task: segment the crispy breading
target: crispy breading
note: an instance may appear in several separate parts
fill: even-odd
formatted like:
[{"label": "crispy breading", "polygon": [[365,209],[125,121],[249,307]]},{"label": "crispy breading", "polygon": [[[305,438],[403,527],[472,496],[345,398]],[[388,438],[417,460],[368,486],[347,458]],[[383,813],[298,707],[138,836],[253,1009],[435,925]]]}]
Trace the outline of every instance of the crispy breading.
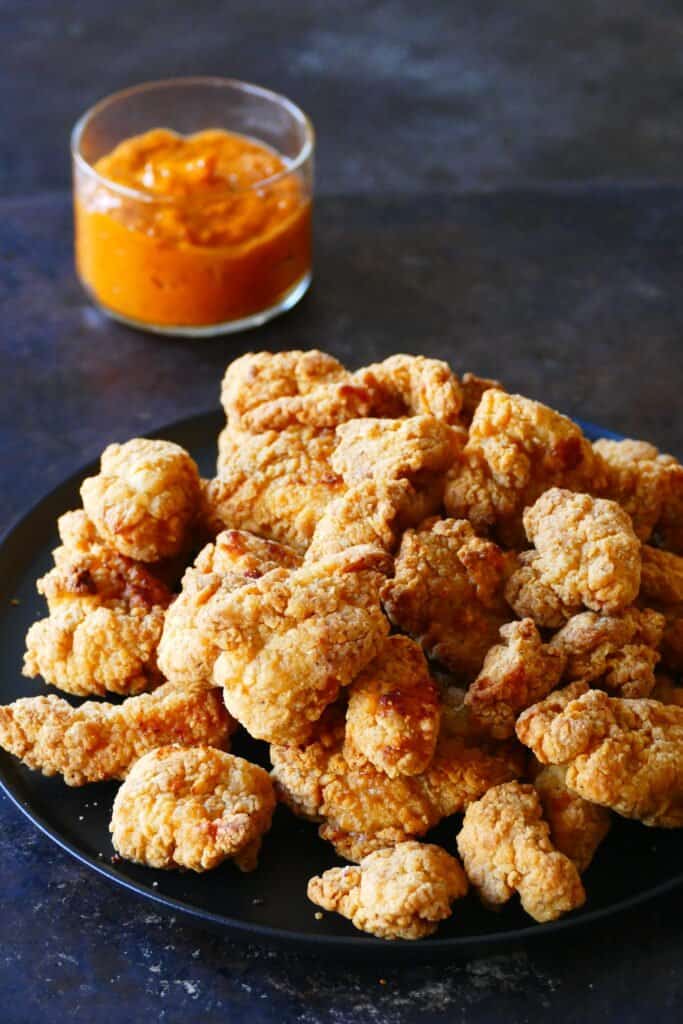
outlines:
[{"label": "crispy breading", "polygon": [[656,607],[665,606],[673,606],[683,604],[683,557],[648,545],[642,545],[642,564],[640,598]]},{"label": "crispy breading", "polygon": [[221,600],[215,595],[233,590],[260,577],[275,568],[297,568],[301,562],[300,556],[292,549],[243,531],[225,530],[217,536],[214,543],[206,545],[198,555],[193,567],[187,569],[183,578],[181,591],[167,611],[158,651],[158,664],[167,679],[182,683],[197,683],[209,687],[213,686],[213,668],[220,651],[213,641],[211,635],[198,627],[197,619],[199,611],[212,601]]},{"label": "crispy breading", "polygon": [[564,665],[564,656],[558,651],[544,644],[534,623],[530,618],[506,624],[500,628],[501,643],[494,646],[487,653],[481,671],[467,691],[464,702],[469,710],[471,723],[497,739],[505,739],[514,735],[515,721],[520,711],[542,698],[559,683]]},{"label": "crispy breading", "polygon": [[611,815],[608,809],[589,802],[570,790],[566,783],[566,768],[558,765],[543,766],[536,762],[532,769],[533,782],[541,801],[544,816],[550,827],[550,837],[555,847],[573,861],[581,874],[588,868],[598,847],[606,836],[611,826]]},{"label": "crispy breading", "polygon": [[85,513],[67,513],[58,520],[62,543],[54,552],[55,567],[37,582],[38,591],[48,600],[49,616],[31,625],[27,634],[23,674],[29,677],[40,675],[48,682],[67,692],[83,696],[104,694],[109,691],[129,695],[153,688],[162,681],[157,665],[156,654],[164,620],[165,610],[172,598],[170,591],[147,567],[128,558],[102,542]]},{"label": "crispy breading", "polygon": [[665,704],[674,704],[683,707],[683,685],[667,673],[657,672],[655,686],[650,696],[652,699],[657,700]]},{"label": "crispy breading", "polygon": [[524,524],[528,538],[536,550],[522,558],[518,572],[512,575],[505,592],[506,599],[519,616],[532,618],[539,626],[556,627],[585,607],[601,613],[617,613],[633,603],[639,591],[641,575],[641,545],[633,530],[629,515],[615,502],[552,487],[524,512]]},{"label": "crispy breading", "polygon": [[203,485],[202,519],[209,532],[216,532],[224,527],[248,530],[288,545],[303,553],[310,543],[315,527],[330,501],[342,494],[345,488],[342,478],[331,468],[330,459],[336,443],[334,431],[317,431],[310,427],[296,427],[253,435],[237,432],[229,427],[222,433],[219,475]]},{"label": "crispy breading", "polygon": [[380,608],[379,590],[391,560],[383,552],[368,546],[360,546],[293,570],[277,569],[251,583],[228,592],[221,590],[197,615],[198,629],[205,630],[222,652],[214,666],[214,681],[224,688],[224,699],[229,710],[254,737],[274,742],[304,742],[326,706],[335,700],[341,687],[348,685],[379,651],[390,628]]},{"label": "crispy breading", "polygon": [[469,683],[481,668],[486,652],[497,640],[499,627],[513,617],[502,596],[503,585],[511,567],[510,558],[494,543],[477,537],[470,524],[463,520],[427,520],[419,529],[405,531],[395,563],[395,574],[383,588],[382,597],[386,611],[393,624],[419,641],[426,652]]},{"label": "crispy breading", "polygon": [[218,692],[207,692],[197,687],[178,687],[168,683],[151,693],[129,698],[117,705],[89,700],[76,708],[54,695],[23,698],[0,708],[0,746],[23,761],[27,766],[48,776],[61,774],[68,785],[73,786],[125,777],[131,765],[146,752],[161,745],[171,743],[189,746],[199,743],[225,747],[235,724],[228,714]]},{"label": "crispy breading", "polygon": [[474,415],[485,391],[492,389],[505,390],[502,384],[497,380],[478,376],[470,372],[465,372],[461,379],[461,386],[463,394],[463,402],[460,414],[460,420],[466,427],[470,426]]},{"label": "crispy breading", "polygon": [[357,419],[349,421],[336,429],[338,444],[331,457],[332,467],[350,486],[371,478],[377,481],[400,479],[409,479],[417,489],[436,475],[443,475],[464,445],[466,435],[463,430],[453,428],[433,416],[423,415],[397,419]]},{"label": "crispy breading", "polygon": [[227,415],[230,428],[239,431],[257,433],[300,425],[304,425],[318,429],[334,427],[345,420],[370,414],[378,398],[371,382],[367,383],[354,379],[335,358],[317,350],[304,351],[293,350],[276,353],[266,352],[248,353],[235,360],[227,367],[222,384],[221,400]]},{"label": "crispy breading", "polygon": [[341,856],[356,861],[374,850],[423,835],[442,819],[460,811],[494,785],[520,776],[526,759],[517,743],[483,744],[467,735],[452,734],[442,728],[433,759],[422,775],[389,777],[369,762],[349,764],[343,754],[343,727],[331,725],[309,745],[275,745],[270,748],[273,776],[281,798],[295,813],[322,823],[320,836],[330,841]]},{"label": "crispy breading", "polygon": [[309,880],[307,894],[311,901],[326,910],[336,912],[349,919],[356,928],[381,938],[414,940],[433,933],[440,922],[451,915],[451,904],[466,894],[468,887],[467,879],[458,861],[439,846],[408,841],[394,847],[376,851],[363,858],[359,865],[331,869]]},{"label": "crispy breading", "polygon": [[388,638],[378,654],[349,687],[344,756],[350,764],[359,755],[392,778],[398,775],[422,774],[433,757],[440,726],[440,697],[438,688],[431,675],[420,645],[407,637],[396,635]]},{"label": "crispy breading", "polygon": [[376,416],[405,416],[428,415],[454,425],[459,425],[464,393],[458,379],[446,362],[421,356],[397,354],[364,368],[353,375],[354,380],[368,387],[375,397],[372,414]]},{"label": "crispy breading", "polygon": [[110,444],[102,454],[100,473],[83,481],[81,495],[85,511],[104,540],[128,557],[147,562],[153,562],[176,555],[187,548],[191,540],[192,527],[199,509],[200,487],[197,465],[184,449],[168,441],[136,438],[122,444]]},{"label": "crispy breading", "polygon": [[661,455],[656,447],[646,442],[629,439],[618,441],[601,439],[593,443],[593,449],[603,464],[605,483],[600,495],[618,502],[631,517],[636,535],[643,541],[648,541],[683,479],[683,468],[671,456]]},{"label": "crispy breading", "polygon": [[625,697],[647,697],[655,684],[654,668],[660,660],[659,649],[665,624],[664,616],[650,609],[628,608],[618,615],[600,615],[594,612],[584,612],[572,617],[550,642],[550,649],[562,655],[565,660],[564,678],[566,682],[582,680]]},{"label": "crispy breading", "polygon": [[540,798],[533,786],[515,781],[489,789],[482,798],[468,807],[456,842],[468,879],[477,889],[486,906],[495,907],[504,904],[518,891],[524,910],[539,923],[554,920],[563,914],[579,907],[585,902],[585,894],[578,871],[572,860],[556,849],[550,839],[548,823],[543,819]]},{"label": "crispy breading", "polygon": [[256,868],[262,837],[269,830],[276,800],[272,784],[267,772],[259,766],[207,745],[189,747],[170,745],[151,751],[136,762],[115,797],[110,828],[114,848],[121,857],[159,869],[185,868],[198,872],[213,869],[229,858],[244,872]]},{"label": "crispy breading", "polygon": [[589,443],[575,423],[548,407],[519,395],[511,395],[495,387],[484,391],[471,423],[468,443],[448,474],[445,496],[446,510],[452,517],[468,519],[479,532],[494,531],[503,544],[523,547],[522,511],[551,486],[561,486],[574,490],[587,490],[596,485],[600,467]]},{"label": "crispy breading", "polygon": [[523,712],[517,723],[517,734],[542,763],[561,764],[567,767],[566,781],[569,788],[590,802],[611,808],[624,817],[637,819],[650,826],[667,827],[683,827],[683,708],[653,700],[612,698],[599,689],[581,693],[581,683],[558,692]]}]

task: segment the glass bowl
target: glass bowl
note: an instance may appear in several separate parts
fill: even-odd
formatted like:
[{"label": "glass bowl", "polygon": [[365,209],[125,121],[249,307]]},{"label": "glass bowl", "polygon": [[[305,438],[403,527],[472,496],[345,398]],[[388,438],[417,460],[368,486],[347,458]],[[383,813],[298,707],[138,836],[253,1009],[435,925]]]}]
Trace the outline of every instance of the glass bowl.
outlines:
[{"label": "glass bowl", "polygon": [[[245,82],[219,78],[190,78],[147,83],[112,95],[88,110],[74,126],[71,143],[73,170],[76,264],[78,275],[89,296],[106,314],[135,327],[166,334],[203,337],[255,327],[292,307],[305,293],[311,281],[311,218],[313,191],[314,129],[305,114],[285,97]],[[183,194],[165,194],[113,180],[97,170],[96,163],[125,141],[156,129],[166,129],[183,136],[220,129],[261,145],[280,160],[276,173],[244,185],[222,177],[208,190],[189,185]]]}]

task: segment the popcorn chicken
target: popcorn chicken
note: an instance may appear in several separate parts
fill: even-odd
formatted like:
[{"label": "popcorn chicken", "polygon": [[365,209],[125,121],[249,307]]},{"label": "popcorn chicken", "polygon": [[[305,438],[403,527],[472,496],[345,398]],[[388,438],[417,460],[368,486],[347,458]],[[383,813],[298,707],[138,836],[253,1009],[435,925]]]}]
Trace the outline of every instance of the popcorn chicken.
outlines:
[{"label": "popcorn chicken", "polygon": [[418,939],[435,932],[439,922],[451,915],[451,904],[466,894],[468,887],[467,879],[458,861],[438,846],[408,841],[391,848],[379,850],[366,856],[357,867],[332,868],[308,882],[308,898],[323,909],[336,912],[349,919],[357,929],[387,939]]},{"label": "popcorn chicken", "polygon": [[550,839],[548,823],[543,819],[540,798],[533,786],[514,781],[492,788],[480,799],[467,808],[457,844],[469,880],[477,889],[486,906],[496,907],[509,901],[515,892],[519,893],[523,909],[538,922],[551,921],[584,904],[586,895],[574,862],[556,849]]},{"label": "popcorn chicken", "polygon": [[355,379],[334,357],[317,350],[306,351],[293,350],[276,353],[264,352],[246,354],[231,363],[227,368],[223,379],[221,398],[230,429],[254,434],[272,430],[279,431],[289,427],[306,426],[320,429],[333,427],[346,420],[370,414],[378,399],[375,386]]},{"label": "popcorn chicken", "polygon": [[325,708],[379,652],[389,628],[379,603],[379,588],[389,564],[385,553],[366,546],[353,548],[294,570],[278,569],[249,584],[230,591],[222,591],[197,614],[198,628],[205,630],[222,652],[214,666],[214,679],[223,689],[227,708],[254,737],[273,742],[304,742]]},{"label": "popcorn chicken", "polygon": [[390,777],[421,774],[427,767],[433,756],[439,731],[440,717],[440,698],[438,688],[430,675],[427,663],[419,644],[404,636],[392,636],[369,665],[355,679],[348,690],[349,698],[346,721],[345,759],[352,764],[359,753],[361,760],[367,760]]},{"label": "popcorn chicken", "polygon": [[187,569],[183,578],[181,591],[167,611],[158,650],[159,667],[167,679],[177,682],[213,686],[213,667],[220,653],[209,632],[199,627],[198,618],[200,611],[212,602],[221,601],[221,595],[257,579],[276,568],[295,569],[301,564],[301,557],[292,549],[243,531],[225,530],[216,537],[215,542],[205,546],[195,560],[194,566]]},{"label": "popcorn chicken", "polygon": [[66,513],[58,523],[63,544],[54,551],[55,567],[37,582],[38,591],[47,599],[49,615],[31,626],[27,633],[23,672],[28,677],[42,676],[49,683],[67,692],[83,696],[109,693],[132,694],[151,689],[162,681],[157,665],[156,654],[164,620],[165,610],[172,597],[168,589],[149,569],[105,545],[84,513]]},{"label": "popcorn chicken", "polygon": [[398,354],[364,368],[354,375],[354,379],[368,387],[377,397],[371,414],[378,416],[406,416],[429,415],[450,424],[459,425],[464,393],[458,379],[446,362],[421,356]]},{"label": "popcorn chicken", "polygon": [[516,717],[519,712],[550,692],[559,682],[564,665],[564,656],[558,650],[543,644],[540,634],[530,618],[505,624],[500,630],[501,643],[492,647],[486,655],[481,671],[466,693],[464,702],[470,713],[470,721],[473,726],[486,732],[496,739],[505,739],[514,735]]},{"label": "popcorn chicken", "polygon": [[523,546],[522,511],[550,487],[560,486],[573,490],[588,490],[601,483],[601,465],[579,427],[567,418],[538,402],[494,388],[484,390],[471,423],[468,443],[448,474],[445,496],[446,510],[450,516],[469,520],[478,532],[494,531],[502,543],[511,546]]},{"label": "popcorn chicken", "polygon": [[512,617],[502,595],[505,579],[511,568],[510,558],[494,543],[477,537],[469,523],[463,520],[427,520],[419,529],[405,531],[396,560],[394,577],[385,584],[382,594],[385,609],[393,624],[419,641],[427,654],[467,681],[473,679],[480,669],[487,651],[497,640],[499,627]]},{"label": "popcorn chicken", "polygon": [[378,482],[367,480],[350,488],[340,497],[330,502],[316,526],[311,543],[305,554],[305,562],[309,563],[358,545],[370,544],[390,554],[396,551],[404,525],[422,519],[425,509],[431,507],[431,500],[417,493],[411,484],[406,480]]},{"label": "popcorn chicken", "polygon": [[219,693],[205,691],[197,687],[181,688],[168,683],[151,693],[129,698],[117,705],[88,701],[76,707],[53,695],[22,698],[9,705],[0,707],[0,746],[23,761],[28,767],[49,776],[61,774],[68,786],[124,778],[134,762],[144,754],[158,746],[171,743],[186,746],[204,743],[225,748],[235,725],[225,709]]},{"label": "popcorn chicken", "polygon": [[584,607],[603,613],[618,613],[634,602],[640,588],[641,566],[640,545],[627,515],[617,503],[551,487],[524,514],[524,524],[529,540],[535,545],[536,551],[523,557],[518,572],[513,574],[506,587],[505,596],[518,615],[532,618],[540,626],[557,627]]},{"label": "popcorn chicken", "polygon": [[341,478],[332,468],[330,460],[336,444],[336,436],[331,430],[319,431],[311,427],[293,427],[277,431],[271,430],[255,435],[237,432],[230,426],[222,433],[218,477],[203,484],[203,521],[209,532],[215,533],[226,527],[250,531],[288,545],[303,554],[310,543],[316,526],[330,502],[344,493],[345,486]]},{"label": "popcorn chicken", "polygon": [[320,836],[331,842],[342,857],[358,862],[369,852],[423,835],[445,817],[461,811],[490,787],[520,775],[525,767],[522,752],[516,743],[484,744],[466,734],[452,735],[442,728],[433,759],[421,775],[389,777],[369,762],[348,763],[343,752],[343,723],[328,720],[308,745],[275,745],[270,748],[274,780],[281,799],[297,814],[321,823]]},{"label": "popcorn chicken", "polygon": [[243,759],[205,745],[187,748],[170,744],[149,752],[134,764],[115,798],[110,828],[114,847],[123,858],[159,869],[184,868],[199,872],[213,869],[227,859],[232,859],[241,871],[252,871],[256,866],[263,834],[269,829],[276,801],[271,781],[265,770]]},{"label": "popcorn chicken", "polygon": [[544,817],[550,826],[550,838],[557,849],[572,860],[581,874],[588,868],[599,846],[611,828],[611,814],[607,809],[587,801],[569,789],[566,782],[566,768],[554,765],[542,766],[537,763],[533,775],[534,786],[540,798]]},{"label": "popcorn chicken", "polygon": [[660,658],[658,650],[665,624],[664,616],[650,609],[629,608],[617,615],[599,615],[594,612],[583,612],[571,618],[553,638],[548,647],[562,656],[566,663],[564,673],[565,681],[581,680],[617,693],[624,697],[647,697],[655,684],[655,668]]},{"label": "popcorn chicken", "polygon": [[122,445],[110,444],[102,454],[100,474],[85,480],[80,490],[85,511],[104,540],[128,557],[146,562],[153,562],[176,555],[189,546],[193,524],[199,509],[200,490],[199,475],[196,464],[180,446],[167,441],[136,438]]},{"label": "popcorn chicken", "polygon": [[600,496],[617,501],[631,517],[636,534],[643,542],[648,540],[662,518],[667,520],[670,506],[680,490],[683,497],[683,467],[670,456],[660,454],[657,448],[645,442],[628,439],[620,441],[601,439],[593,443],[593,450],[602,462],[605,473],[605,483]]},{"label": "popcorn chicken", "polygon": [[585,684],[575,684],[524,711],[517,722],[517,735],[542,763],[566,765],[566,785],[585,800],[610,808],[624,817],[638,819],[646,825],[671,828],[683,826],[683,708],[646,699],[613,698],[598,690],[585,691]]}]

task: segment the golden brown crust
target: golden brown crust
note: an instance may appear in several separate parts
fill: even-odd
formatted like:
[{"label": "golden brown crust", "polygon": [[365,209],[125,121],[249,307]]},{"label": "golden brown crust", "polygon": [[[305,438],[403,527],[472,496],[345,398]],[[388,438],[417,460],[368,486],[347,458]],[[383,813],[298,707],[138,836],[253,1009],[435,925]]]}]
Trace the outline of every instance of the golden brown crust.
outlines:
[{"label": "golden brown crust", "polygon": [[655,668],[660,658],[658,649],[661,642],[665,623],[664,616],[650,609],[629,608],[617,615],[599,615],[594,612],[584,612],[572,617],[552,639],[549,647],[565,658],[564,678],[566,682],[582,680],[625,697],[647,697],[655,684]]},{"label": "golden brown crust", "polygon": [[541,802],[534,787],[514,781],[490,789],[482,798],[468,807],[457,842],[469,881],[477,888],[484,903],[492,907],[504,904],[518,891],[523,909],[538,922],[552,921],[585,903],[585,893],[576,867],[570,859],[556,849],[550,839],[548,823],[543,820]]},{"label": "golden brown crust", "polygon": [[583,873],[589,866],[597,849],[609,831],[612,819],[609,810],[587,801],[569,789],[566,782],[566,768],[554,765],[542,766],[537,764],[533,776],[534,786],[540,797],[544,816],[550,826],[550,837],[555,847],[574,862],[579,872]]},{"label": "golden brown crust", "polygon": [[523,753],[515,743],[479,745],[471,737],[451,734],[442,729],[432,761],[423,775],[390,778],[369,762],[349,764],[343,754],[343,731],[338,728],[306,746],[275,745],[270,748],[273,776],[281,798],[295,812],[313,820],[323,821],[321,836],[333,843],[338,853],[347,859],[358,860],[373,850],[423,835],[443,818],[462,810],[492,786],[521,775],[524,765]]},{"label": "golden brown crust", "polygon": [[605,484],[600,495],[618,502],[631,517],[636,535],[643,541],[647,541],[660,520],[683,476],[683,468],[671,456],[661,455],[656,447],[646,442],[629,439],[618,441],[601,439],[593,443],[593,449],[603,464]]},{"label": "golden brown crust", "polygon": [[559,683],[564,664],[563,654],[543,644],[539,633],[531,618],[502,625],[500,632],[502,643],[494,646],[487,653],[481,671],[466,693],[465,704],[469,710],[471,723],[497,740],[514,736],[516,718],[520,711],[542,698]]},{"label": "golden brown crust", "polygon": [[470,372],[465,372],[460,380],[463,394],[463,402],[460,414],[460,420],[465,426],[469,427],[485,391],[491,389],[506,390],[498,380],[478,376]]},{"label": "golden brown crust", "polygon": [[126,556],[145,562],[153,562],[176,555],[188,547],[191,537],[191,530],[199,508],[200,489],[198,468],[189,455],[179,446],[167,441],[135,438],[122,445],[111,444],[102,452],[100,474],[85,480],[80,490],[85,511],[104,540]]},{"label": "golden brown crust", "polygon": [[193,567],[187,569],[183,578],[181,591],[167,611],[158,651],[158,664],[166,678],[176,682],[213,686],[213,667],[221,651],[213,641],[209,632],[199,627],[198,619],[200,611],[210,604],[221,600],[221,595],[259,578],[275,568],[297,568],[301,562],[300,556],[292,549],[243,531],[225,530],[218,535],[213,543],[206,545],[197,557]]},{"label": "golden brown crust", "polygon": [[309,900],[326,910],[336,912],[349,919],[356,928],[382,938],[414,940],[433,933],[441,920],[451,916],[451,902],[466,895],[468,882],[458,861],[438,846],[408,841],[393,847],[376,851],[363,858],[358,867],[334,868],[310,879],[307,892]]},{"label": "golden brown crust", "polygon": [[624,817],[635,818],[650,826],[683,827],[683,708],[652,700],[611,698],[598,689],[580,693],[581,684],[575,684],[578,689],[568,688],[572,692],[560,691],[522,713],[517,724],[517,734],[542,763],[561,764],[567,767],[566,781],[569,788],[590,802],[611,808]]},{"label": "golden brown crust", "polygon": [[387,638],[383,647],[370,664],[358,675],[349,688],[344,756],[350,764],[360,755],[361,760],[367,760],[390,777],[420,774],[427,768],[434,754],[440,723],[440,698],[438,688],[432,679],[421,647],[409,638],[397,635]]},{"label": "golden brown crust", "polygon": [[648,545],[642,545],[642,564],[640,598],[656,607],[683,604],[683,557]]},{"label": "golden brown crust", "polygon": [[331,457],[332,468],[351,486],[371,478],[377,481],[407,478],[417,487],[434,475],[444,474],[464,444],[465,432],[455,429],[433,416],[423,415],[397,419],[354,419],[340,426],[336,429],[337,445]]},{"label": "golden brown crust", "polygon": [[335,358],[317,350],[304,351],[292,350],[276,353],[266,352],[248,353],[234,361],[227,367],[223,380],[221,399],[231,429],[255,434],[270,430],[278,431],[295,426],[306,426],[318,429],[330,428],[349,419],[370,414],[377,399],[372,386],[354,379]]},{"label": "golden brown crust", "polygon": [[167,606],[171,600],[172,594],[147,567],[130,559],[104,544],[84,512],[73,512],[60,517],[59,526],[62,545],[54,550],[55,567],[38,581],[37,587],[47,600],[50,615],[31,626],[27,634],[23,673],[30,678],[41,674],[47,682],[67,692],[82,696],[110,693],[132,694],[151,689],[162,681],[157,665],[156,655]]},{"label": "golden brown crust", "polygon": [[187,748],[170,744],[153,750],[134,763],[114,802],[110,828],[114,847],[119,855],[129,860],[159,869],[183,868],[199,872],[211,870],[230,857],[243,872],[256,868],[262,836],[269,828],[276,801],[270,777],[263,769],[243,759],[206,745]]},{"label": "golden brown crust", "polygon": [[200,742],[225,747],[235,725],[225,709],[220,694],[191,687],[180,688],[169,683],[148,694],[129,698],[119,705],[88,701],[76,708],[54,695],[23,698],[0,708],[0,746],[20,759],[29,767],[49,776],[61,774],[68,786],[78,786],[91,782],[123,778],[134,761],[150,750],[169,742],[189,747]]},{"label": "golden brown crust", "polygon": [[468,519],[480,533],[494,529],[502,542],[512,546],[523,546],[521,523],[523,509],[534,502],[544,491],[553,486],[561,486],[574,490],[587,490],[596,485],[600,467],[590,445],[577,425],[567,418],[538,402],[494,388],[485,389],[472,420],[467,446],[449,473],[445,495],[446,508],[450,516]]},{"label": "golden brown crust", "polygon": [[273,742],[304,742],[323,711],[378,652],[389,629],[379,603],[379,590],[390,561],[384,553],[368,546],[353,548],[306,565],[297,570],[273,570],[259,580],[228,592],[222,590],[198,614],[197,623],[222,651],[214,667],[215,682],[224,688],[225,705],[253,736]]},{"label": "golden brown crust", "polygon": [[221,436],[221,452],[218,477],[202,484],[202,520],[206,529],[214,533],[225,527],[246,530],[288,545],[303,553],[310,543],[315,527],[330,502],[344,493],[345,487],[341,478],[332,468],[330,460],[337,438],[332,430],[320,431],[311,427],[293,427],[277,431],[272,430],[254,435],[236,431],[230,425]]},{"label": "golden brown crust", "polygon": [[502,598],[503,585],[510,568],[510,559],[497,545],[476,536],[470,524],[463,520],[429,520],[418,529],[405,531],[396,560],[394,577],[385,584],[382,594],[385,609],[393,624],[419,641],[426,652],[469,683],[480,669],[487,651],[497,641],[499,628],[513,616]]},{"label": "golden brown crust", "polygon": [[506,589],[506,598],[518,615],[532,618],[540,626],[555,627],[584,607],[603,613],[618,613],[634,602],[640,588],[641,566],[641,546],[633,530],[628,515],[614,502],[558,488],[550,488],[524,514],[524,523],[528,538],[536,550],[522,559],[519,574],[513,574]]},{"label": "golden brown crust", "polygon": [[450,424],[459,425],[463,398],[462,388],[457,377],[445,362],[421,356],[396,354],[379,363],[373,364],[360,370],[354,375],[354,379],[368,387],[375,396],[372,411],[374,415],[391,417],[429,415]]}]

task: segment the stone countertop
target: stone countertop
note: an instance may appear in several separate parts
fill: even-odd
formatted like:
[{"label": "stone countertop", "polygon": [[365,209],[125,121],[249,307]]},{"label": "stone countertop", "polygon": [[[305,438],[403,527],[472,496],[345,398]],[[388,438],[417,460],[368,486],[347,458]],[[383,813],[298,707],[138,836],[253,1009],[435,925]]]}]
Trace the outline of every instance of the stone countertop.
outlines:
[{"label": "stone countertop", "polygon": [[[681,456],[680,404],[683,382],[683,185],[679,163],[683,138],[683,7],[672,0],[584,0],[559,6],[538,0],[469,3],[348,0],[341,12],[311,1],[235,3],[122,0],[117,4],[12,0],[3,8],[1,80],[4,128],[0,146],[0,473],[3,489],[0,532],[61,479],[98,455],[104,445],[217,406],[219,379],[227,362],[246,349],[320,346],[355,366],[403,349],[443,357],[613,430],[649,439]],[[556,1020],[608,1024],[672,1021],[681,1017],[682,891],[599,924],[493,957],[401,969],[317,961],[232,942],[167,916],[94,875],[64,854],[0,796],[0,990],[6,1023],[155,1021],[212,1024],[377,1024]],[[211,72],[251,79],[285,92],[305,107],[319,128],[316,278],[310,293],[292,313],[253,334],[202,342],[172,341],[128,330],[105,320],[86,302],[72,271],[67,135],[85,106],[110,91],[144,79]]]},{"label": "stone countertop", "polygon": [[[677,413],[683,378],[683,298],[679,278],[683,245],[683,189],[613,187],[394,199],[326,197],[317,204],[316,284],[298,308],[255,334],[204,342],[172,341],[128,330],[103,318],[87,303],[72,273],[69,195],[0,199],[0,305],[3,325],[0,385],[3,528],[58,481],[98,454],[107,441],[131,436],[217,405],[219,380],[225,364],[248,347],[323,346],[355,366],[399,349],[449,358],[458,369],[473,368],[565,410],[682,452]],[[681,973],[683,893],[676,893],[596,926],[494,957],[408,969],[319,962],[234,943],[173,919],[88,872],[43,837],[3,798],[0,802],[0,949],[0,987],[9,1008],[8,1024],[62,1019],[77,1022],[155,1019],[171,1022],[390,1024],[401,1021],[521,1022],[542,1019],[618,1022],[671,1020],[683,997]]]}]

